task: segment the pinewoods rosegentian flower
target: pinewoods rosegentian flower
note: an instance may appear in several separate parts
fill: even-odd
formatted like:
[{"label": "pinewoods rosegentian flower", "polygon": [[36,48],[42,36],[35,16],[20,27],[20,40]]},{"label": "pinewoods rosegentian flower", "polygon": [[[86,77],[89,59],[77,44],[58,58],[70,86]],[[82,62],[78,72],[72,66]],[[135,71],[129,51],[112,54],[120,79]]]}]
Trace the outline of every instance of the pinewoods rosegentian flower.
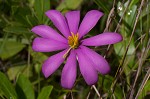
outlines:
[{"label": "pinewoods rosegentian flower", "polygon": [[60,52],[50,57],[43,63],[42,70],[43,73],[46,78],[48,77],[57,70],[62,63],[66,60],[66,62],[62,71],[61,79],[61,83],[62,87],[70,89],[72,88],[76,79],[77,71],[77,60],[78,62],[80,71],[85,80],[88,85],[92,85],[96,83],[98,80],[98,72],[102,74],[107,74],[110,70],[110,68],[108,62],[101,56],[97,53],[91,49],[90,49],[86,46],[100,46],[104,45],[113,44],[122,41],[122,37],[121,35],[117,33],[107,32],[89,38],[83,39],[83,35],[84,37],[96,24],[101,17],[102,17],[103,13],[97,10],[92,10],[87,13],[82,21],[80,25],[79,26],[80,16],[80,11],[71,11],[66,13],[64,17],[59,11],[55,10],[50,10],[46,12],[47,17],[48,16],[60,33],[48,26],[44,25],[39,25],[32,28],[32,32],[40,36],[34,39],[32,47],[34,51],[41,52],[50,52],[54,51],[63,50]]}]

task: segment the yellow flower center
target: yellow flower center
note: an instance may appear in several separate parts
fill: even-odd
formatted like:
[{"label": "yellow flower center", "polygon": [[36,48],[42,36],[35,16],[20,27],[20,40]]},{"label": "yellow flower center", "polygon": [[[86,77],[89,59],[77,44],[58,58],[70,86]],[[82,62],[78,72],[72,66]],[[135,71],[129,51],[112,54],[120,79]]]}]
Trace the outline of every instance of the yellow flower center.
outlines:
[{"label": "yellow flower center", "polygon": [[74,49],[78,47],[79,45],[79,34],[77,34],[79,33],[75,34],[72,32],[71,31],[71,36],[68,37],[68,43],[70,47],[67,51],[63,56],[63,58],[66,58],[71,50],[72,49]]},{"label": "yellow flower center", "polygon": [[79,44],[79,34],[77,34],[79,33],[75,34],[72,32],[71,31],[71,36],[68,37],[68,42],[69,46],[73,49],[77,48]]}]

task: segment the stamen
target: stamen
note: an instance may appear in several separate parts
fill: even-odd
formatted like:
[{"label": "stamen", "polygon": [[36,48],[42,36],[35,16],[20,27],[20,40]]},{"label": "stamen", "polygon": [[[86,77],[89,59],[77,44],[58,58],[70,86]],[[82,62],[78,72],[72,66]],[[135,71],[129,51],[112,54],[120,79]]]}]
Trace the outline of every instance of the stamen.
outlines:
[{"label": "stamen", "polygon": [[68,43],[70,47],[67,51],[63,56],[63,58],[66,58],[71,50],[72,49],[74,49],[78,47],[79,43],[79,34],[78,33],[74,34],[75,33],[71,32],[71,36],[68,37]]},{"label": "stamen", "polygon": [[78,33],[74,34],[75,33],[71,32],[71,36],[68,37],[68,43],[70,47],[74,49],[78,47],[79,43],[78,41],[79,39],[79,34]]},{"label": "stamen", "polygon": [[63,56],[63,58],[66,58],[71,50],[72,49],[71,46]]}]

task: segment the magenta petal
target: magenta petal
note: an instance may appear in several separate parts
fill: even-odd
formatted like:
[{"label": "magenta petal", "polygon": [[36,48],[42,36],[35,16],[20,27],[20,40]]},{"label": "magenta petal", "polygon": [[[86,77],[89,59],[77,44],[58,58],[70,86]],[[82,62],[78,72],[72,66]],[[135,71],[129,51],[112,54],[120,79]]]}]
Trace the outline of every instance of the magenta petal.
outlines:
[{"label": "magenta petal", "polygon": [[73,86],[76,79],[77,72],[76,68],[77,70],[76,63],[76,53],[72,50],[68,58],[67,57],[67,61],[62,71],[61,79],[61,83],[62,87],[69,89],[71,89]]},{"label": "magenta petal", "polygon": [[93,64],[89,59],[82,51],[83,50],[79,49],[75,52],[77,52],[77,54],[79,65],[80,71],[85,80],[88,85],[92,85],[96,83],[98,80],[98,75],[96,70],[93,66]]},{"label": "magenta petal", "polygon": [[68,45],[64,43],[54,40],[53,40],[42,38],[37,37],[37,38],[34,39],[32,47],[33,50],[39,52],[49,52],[53,51],[62,50],[68,48]]},{"label": "magenta petal", "polygon": [[50,18],[53,23],[63,35],[64,35],[67,39],[69,35],[70,37],[70,32],[65,18],[59,11],[55,10],[50,10],[46,12],[46,15]]},{"label": "magenta petal", "polygon": [[92,10],[88,12],[85,16],[82,22],[81,23],[81,24],[78,31],[80,38],[89,32],[96,24],[100,18],[103,14],[103,13],[97,10]]},{"label": "magenta petal", "polygon": [[63,51],[50,57],[43,63],[42,70],[43,73],[46,78],[50,76],[51,74],[55,72],[64,61],[65,59],[64,60],[63,56],[66,52],[66,50]]},{"label": "magenta petal", "polygon": [[104,58],[94,51],[84,46],[81,46],[81,49],[87,56],[94,64],[93,66],[95,67],[97,71],[104,75],[105,74],[109,73],[110,69],[110,67],[108,63]]},{"label": "magenta petal", "polygon": [[123,40],[121,39],[123,39],[121,35],[117,33],[107,32],[105,33],[103,33],[89,38],[85,39],[82,41],[82,45],[91,46],[98,46],[112,44],[117,43],[121,41]]},{"label": "magenta petal", "polygon": [[48,38],[52,39],[66,43],[67,43],[67,39],[62,36],[53,29],[51,27],[44,25],[40,25],[33,27],[31,31],[40,36],[44,38]]},{"label": "magenta petal", "polygon": [[68,24],[70,31],[70,32],[77,33],[79,23],[80,19],[80,11],[72,11],[68,12],[65,14]]}]

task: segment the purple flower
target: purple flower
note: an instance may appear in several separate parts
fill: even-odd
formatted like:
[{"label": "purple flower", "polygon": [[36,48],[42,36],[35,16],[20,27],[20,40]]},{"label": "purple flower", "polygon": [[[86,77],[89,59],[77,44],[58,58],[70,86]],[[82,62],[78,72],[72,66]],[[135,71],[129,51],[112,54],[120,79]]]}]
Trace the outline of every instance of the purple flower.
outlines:
[{"label": "purple flower", "polygon": [[107,74],[110,70],[109,64],[108,63],[104,58],[94,51],[88,48],[87,46],[98,46],[112,44],[122,41],[122,37],[121,35],[117,33],[107,32],[85,39],[83,39],[83,35],[84,36],[95,26],[98,21],[103,15],[103,13],[97,10],[92,10],[87,13],[79,26],[80,16],[80,11],[71,11],[66,13],[64,17],[59,11],[55,10],[50,10],[46,12],[47,17],[48,16],[60,33],[48,26],[44,25],[39,25],[32,28],[32,32],[40,36],[34,39],[32,47],[34,51],[41,52],[51,52],[53,51],[64,50],[50,57],[43,63],[42,70],[43,73],[46,78],[48,77],[57,70],[62,63],[66,60],[65,66],[64,67],[62,71],[61,82],[62,87],[70,89],[72,88],[76,79],[77,71],[77,60],[78,62],[80,71],[84,79],[88,85],[92,85],[96,83],[98,80],[98,72],[102,74]]}]

